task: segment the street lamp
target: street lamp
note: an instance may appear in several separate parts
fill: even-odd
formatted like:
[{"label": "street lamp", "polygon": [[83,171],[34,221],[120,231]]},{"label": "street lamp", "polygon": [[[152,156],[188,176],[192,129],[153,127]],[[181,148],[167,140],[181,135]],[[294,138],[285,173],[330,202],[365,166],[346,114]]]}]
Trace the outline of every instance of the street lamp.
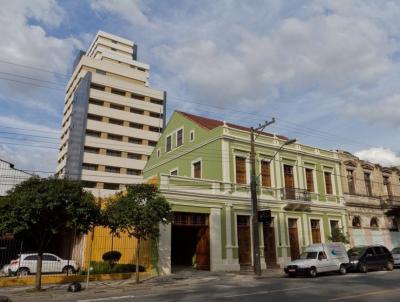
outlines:
[{"label": "street lamp", "polygon": [[[252,209],[252,229],[253,255],[254,271],[256,275],[261,275],[260,245],[259,243],[258,216],[258,211],[257,188],[257,180],[260,175],[256,176],[255,171],[255,138],[257,138],[260,133],[256,136],[254,134],[254,128],[251,128],[251,157],[250,155],[251,163],[251,180],[250,187],[251,191]],[[281,151],[283,147],[292,144],[296,142],[296,139],[290,139],[285,141],[275,153],[270,161],[272,162],[277,154]],[[272,122],[266,123],[266,125],[273,123],[275,121],[273,118]],[[262,126],[265,127],[265,125]]]}]

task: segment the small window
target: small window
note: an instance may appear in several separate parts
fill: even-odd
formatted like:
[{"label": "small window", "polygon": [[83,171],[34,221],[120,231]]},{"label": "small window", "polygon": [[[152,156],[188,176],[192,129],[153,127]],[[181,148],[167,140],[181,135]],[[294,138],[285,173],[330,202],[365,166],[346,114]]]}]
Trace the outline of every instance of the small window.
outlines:
[{"label": "small window", "polygon": [[120,157],[122,156],[122,152],[120,151],[111,150],[107,150],[107,153],[105,153],[109,156]]},{"label": "small window", "polygon": [[191,130],[189,136],[190,142],[193,142],[195,138],[195,134],[194,130]]},{"label": "small window", "polygon": [[122,141],[123,137],[121,135],[109,134],[108,133],[107,138],[111,140]]},{"label": "small window", "polygon": [[119,184],[109,183],[104,183],[103,189],[104,187],[104,189],[113,190],[119,190]]},{"label": "small window", "polygon": [[263,160],[265,161],[261,161],[261,178],[262,186],[265,187],[271,187],[271,181],[270,166],[270,162]]},{"label": "small window", "polygon": [[170,172],[170,175],[177,176],[178,174],[178,170],[174,170]]},{"label": "small window", "polygon": [[372,217],[370,223],[370,227],[373,228],[379,228],[379,226],[378,219],[376,217]]},{"label": "small window", "polygon": [[107,166],[105,168],[105,172],[114,173],[120,173],[120,169],[119,167]]},{"label": "small window", "polygon": [[154,147],[158,144],[157,143],[156,141],[148,140],[148,146]]},{"label": "small window", "polygon": [[183,129],[179,129],[177,132],[177,147],[181,146],[183,143]]},{"label": "small window", "polygon": [[246,174],[246,158],[244,157],[235,156],[236,174],[236,183],[241,184],[245,184],[247,183]]},{"label": "small window", "polygon": [[122,120],[114,119],[110,118],[109,121],[110,124],[113,124],[123,126],[123,122]]},{"label": "small window", "polygon": [[150,101],[152,103],[159,105],[163,105],[163,100],[160,100],[151,98]]},{"label": "small window", "polygon": [[133,113],[137,114],[144,115],[144,110],[142,110],[134,108],[130,108],[130,112]]},{"label": "small window", "polygon": [[193,163],[193,177],[196,178],[202,178],[201,163],[201,161],[200,161]]},{"label": "small window", "polygon": [[91,130],[87,130],[86,133],[86,135],[93,137],[99,137],[101,136],[101,132]]},{"label": "small window", "polygon": [[97,187],[97,183],[96,182],[88,181],[83,181],[82,184],[83,187],[86,188],[95,188]]},{"label": "small window", "polygon": [[372,196],[372,192],[371,179],[370,173],[366,172],[364,172],[364,179],[366,190],[367,196]]},{"label": "small window", "polygon": [[144,101],[145,97],[142,95],[137,94],[133,93],[131,93],[131,98],[140,100]]},{"label": "small window", "polygon": [[132,153],[128,153],[128,158],[131,159],[140,160],[141,158],[141,154]]},{"label": "small window", "polygon": [[93,99],[89,99],[89,104],[97,105],[100,106],[104,106],[104,102],[99,100]]},{"label": "small window", "polygon": [[361,220],[359,216],[354,216],[352,222],[352,226],[358,228],[362,227],[361,226]]},{"label": "small window", "polygon": [[87,170],[97,171],[98,167],[98,165],[94,164],[83,163],[82,165],[82,169]]},{"label": "small window", "polygon": [[161,154],[161,150],[159,148],[157,151],[157,158],[160,158]]},{"label": "small window", "polygon": [[152,126],[150,126],[149,129],[149,131],[160,133],[161,132],[161,128]]},{"label": "small window", "polygon": [[124,110],[124,106],[113,103],[111,103],[110,106],[111,109],[122,110],[122,111]]},{"label": "small window", "polygon": [[133,169],[127,169],[127,174],[130,175],[140,176],[141,174],[141,170]]},{"label": "small window", "polygon": [[105,91],[105,86],[93,83],[91,83],[90,85],[90,89],[91,88],[96,90]]},{"label": "small window", "polygon": [[164,116],[160,113],[151,112],[149,113],[150,117],[158,118],[162,118]]},{"label": "small window", "polygon": [[134,138],[130,137],[128,140],[129,143],[137,144],[141,144],[143,143],[142,139]]},{"label": "small window", "polygon": [[89,147],[85,146],[84,148],[84,152],[90,153],[97,154],[101,151],[100,150],[99,148]]},{"label": "small window", "polygon": [[307,191],[310,192],[314,192],[314,183],[313,170],[308,168],[305,169],[306,177]]},{"label": "small window", "polygon": [[121,96],[125,96],[125,91],[113,88],[111,89],[111,93],[116,94]]},{"label": "small window", "polygon": [[88,119],[98,121],[102,121],[102,117],[98,115],[90,114],[88,114],[87,117]]},{"label": "small window", "polygon": [[325,182],[326,195],[327,194],[333,194],[332,180],[331,173],[329,172],[324,172]]},{"label": "small window", "polygon": [[139,129],[143,129],[143,125],[141,124],[136,123],[132,122],[130,122],[129,125],[129,127]]},{"label": "small window", "polygon": [[166,152],[170,152],[172,149],[172,136],[170,135],[171,136],[167,136],[166,141]]}]

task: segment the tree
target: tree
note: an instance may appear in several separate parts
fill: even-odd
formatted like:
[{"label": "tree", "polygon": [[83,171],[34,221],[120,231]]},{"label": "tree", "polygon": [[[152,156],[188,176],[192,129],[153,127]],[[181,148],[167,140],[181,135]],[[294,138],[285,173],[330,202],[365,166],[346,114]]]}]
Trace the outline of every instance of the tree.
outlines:
[{"label": "tree", "polygon": [[100,218],[100,211],[99,207],[96,203],[92,194],[83,190],[82,185],[78,182],[65,179],[31,177],[31,178],[17,185],[7,193],[5,197],[0,203],[0,234],[11,233],[30,238],[36,242],[38,256],[35,286],[37,290],[41,290],[41,274],[43,254],[51,241],[55,236],[67,231],[73,231],[77,234],[86,233]]},{"label": "tree", "polygon": [[340,228],[333,228],[332,230],[332,234],[328,239],[333,242],[341,242],[346,244],[350,242],[348,240],[347,238]]},{"label": "tree", "polygon": [[163,196],[159,192],[156,186],[147,184],[136,184],[127,187],[126,191],[117,193],[114,197],[110,199],[105,210],[105,216],[107,220],[107,224],[113,234],[118,235],[123,232],[127,233],[129,237],[133,237],[137,239],[136,252],[136,282],[139,283],[139,269],[140,245],[142,240],[156,240],[159,236],[159,229],[160,223],[166,224],[170,222],[171,214],[171,209],[169,204]]}]

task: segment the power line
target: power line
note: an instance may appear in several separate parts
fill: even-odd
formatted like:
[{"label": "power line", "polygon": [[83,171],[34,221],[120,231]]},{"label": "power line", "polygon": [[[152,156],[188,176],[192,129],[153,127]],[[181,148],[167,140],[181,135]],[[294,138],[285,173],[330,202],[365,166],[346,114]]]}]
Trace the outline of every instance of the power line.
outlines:
[{"label": "power line", "polygon": [[29,77],[13,73],[6,72],[0,71],[1,74],[4,74],[18,77],[22,78],[29,79],[42,82],[53,84],[57,85],[55,86],[65,87],[64,85],[60,85],[59,83],[51,81],[38,79],[36,78]]},{"label": "power line", "polygon": [[65,74],[49,70],[48,70],[41,68],[29,65],[26,65],[18,63],[8,61],[4,60],[0,60],[1,63],[18,66],[27,68],[40,71],[55,74],[64,77],[70,77],[66,74]]},{"label": "power line", "polygon": [[53,87],[45,86],[32,83],[20,81],[19,80],[4,78],[0,77],[0,81],[1,80],[9,81],[21,84],[34,86],[43,88],[55,90],[60,91],[64,91],[64,89],[61,89]]}]

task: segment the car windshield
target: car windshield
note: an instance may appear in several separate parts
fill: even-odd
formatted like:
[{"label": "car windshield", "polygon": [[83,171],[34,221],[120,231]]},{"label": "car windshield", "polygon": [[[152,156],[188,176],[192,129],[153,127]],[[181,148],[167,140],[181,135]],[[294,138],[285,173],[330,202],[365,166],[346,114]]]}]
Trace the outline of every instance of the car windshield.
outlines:
[{"label": "car windshield", "polygon": [[315,259],[317,258],[317,254],[319,253],[316,252],[305,252],[301,254],[300,259]]},{"label": "car windshield", "polygon": [[353,248],[348,251],[348,256],[351,257],[358,257],[362,255],[364,253],[365,249],[364,247],[361,247],[357,248]]},{"label": "car windshield", "polygon": [[398,246],[396,249],[395,247],[392,251],[392,254],[400,254],[400,249]]}]

